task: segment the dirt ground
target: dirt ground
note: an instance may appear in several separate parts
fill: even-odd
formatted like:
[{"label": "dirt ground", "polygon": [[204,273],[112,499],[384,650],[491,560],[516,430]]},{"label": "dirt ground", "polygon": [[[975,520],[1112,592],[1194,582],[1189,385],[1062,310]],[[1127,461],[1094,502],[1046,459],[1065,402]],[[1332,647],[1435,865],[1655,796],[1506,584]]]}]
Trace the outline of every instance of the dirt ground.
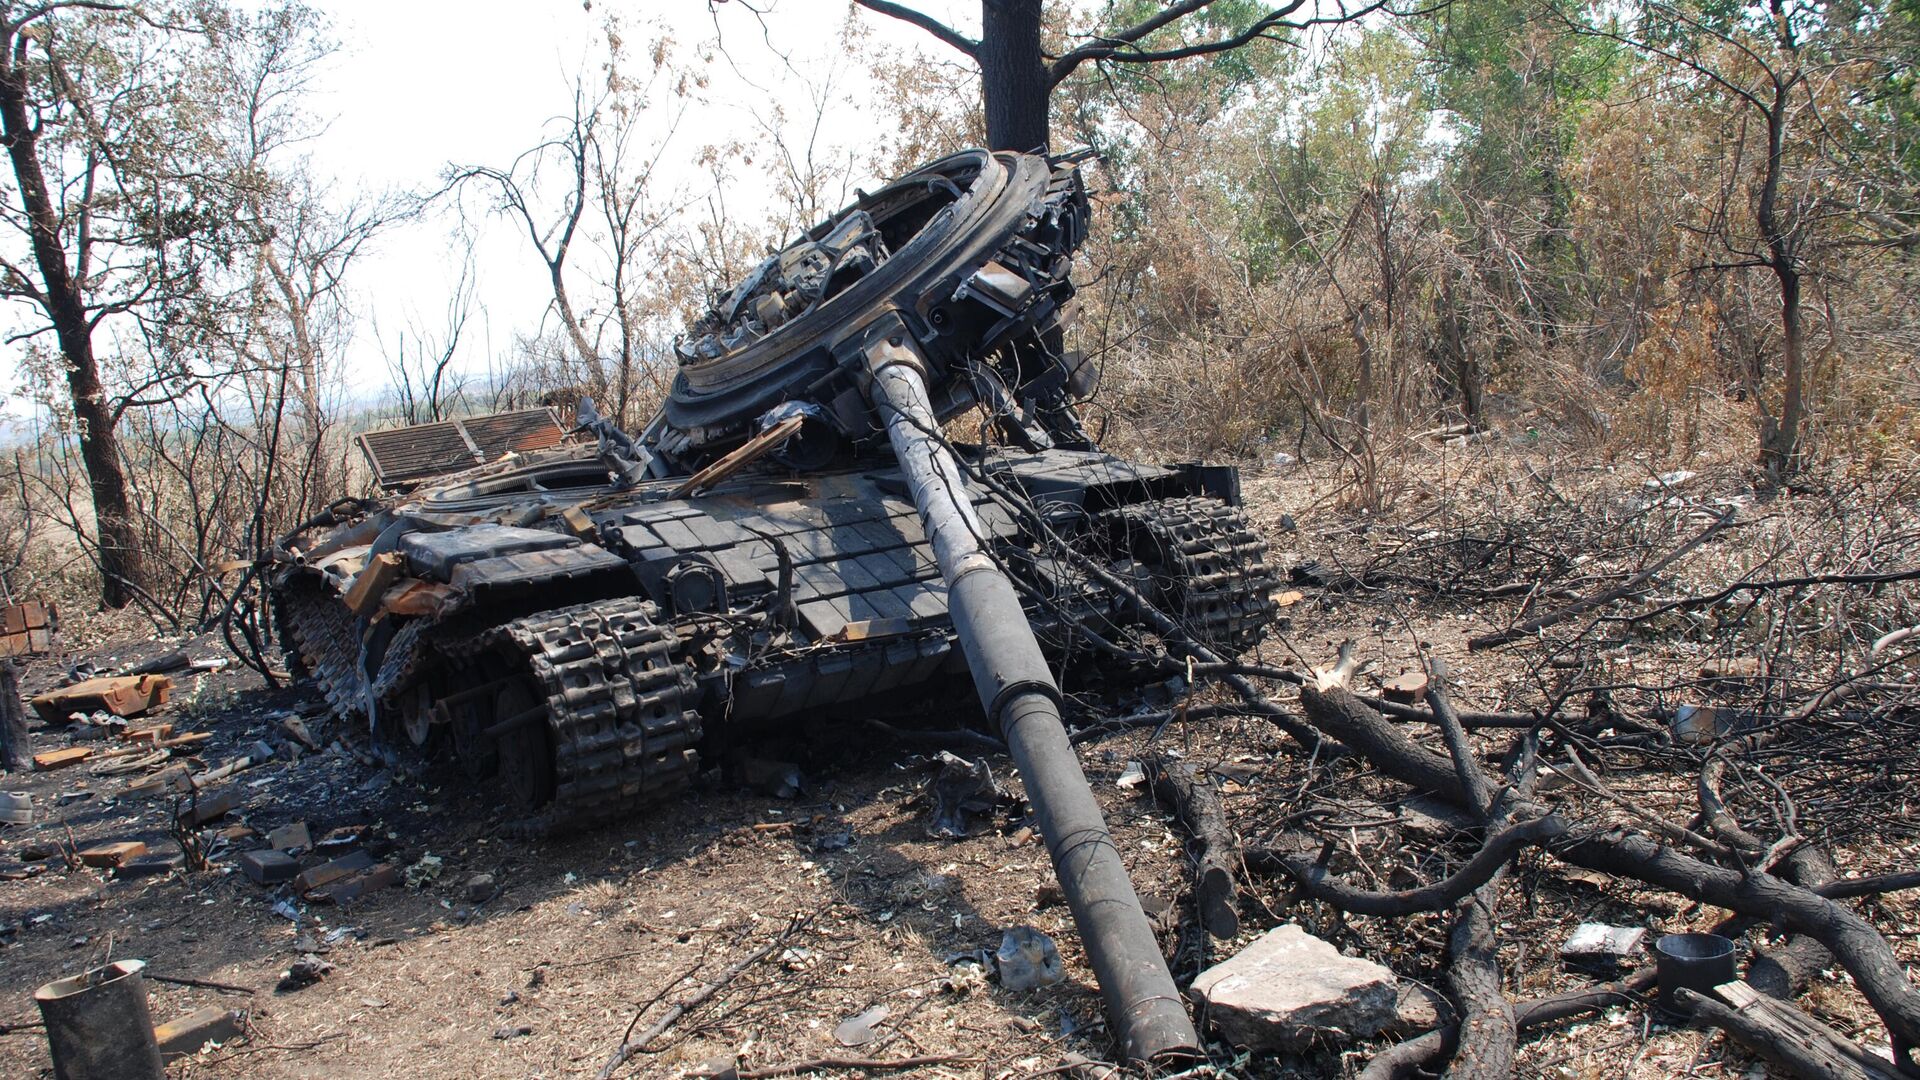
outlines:
[{"label": "dirt ground", "polygon": [[[534,845],[501,834],[504,812],[447,765],[414,763],[320,717],[316,699],[298,688],[272,691],[238,664],[219,674],[185,677],[161,719],[214,737],[192,750],[207,768],[244,754],[264,738],[277,754],[232,779],[242,804],[222,822],[265,831],[303,821],[314,835],[365,825],[371,853],[417,877],[341,906],[304,903],[286,887],[262,888],[235,869],[231,855],[259,842],[236,837],[206,871],[126,881],[40,853],[125,839],[170,852],[169,801],[127,796],[128,778],[92,776],[85,765],[5,779],[54,811],[42,824],[0,827],[0,869],[35,876],[0,882],[0,1075],[52,1076],[31,993],[41,983],[118,958],[140,957],[153,975],[229,985],[233,991],[152,982],[156,1023],[211,1004],[246,1011],[246,1036],[170,1066],[176,1077],[593,1077],[620,1043],[762,946],[774,946],[625,1066],[619,1076],[679,1076],[726,1057],[748,1070],[819,1058],[949,1058],[892,1075],[1004,1078],[1059,1074],[1070,1053],[1111,1058],[1099,1001],[1045,855],[1013,801],[961,840],[931,838],[922,792],[931,770],[927,747],[892,741],[846,717],[800,725],[768,753],[798,765],[806,786],[792,799],[761,793],[716,769],[682,800],[623,826]],[[1289,919],[1416,982],[1438,985],[1447,921],[1346,919],[1272,881],[1253,880],[1242,897],[1240,938],[1210,942],[1191,920],[1184,836],[1148,792],[1115,783],[1155,736],[1143,729],[1086,745],[1082,761],[1183,984],[1261,933]],[[1376,777],[1346,776],[1343,790],[1317,786],[1296,748],[1266,721],[1241,719],[1170,727],[1155,743],[1223,776],[1231,819],[1250,845],[1277,838],[1305,807],[1341,851],[1336,867],[1373,888],[1432,878],[1431,848],[1409,829]],[[1465,637],[1509,623],[1514,603],[1406,588],[1343,590],[1306,583],[1257,659],[1290,667],[1324,664],[1351,638],[1383,677],[1414,665],[1424,650],[1449,659],[1462,707],[1493,710],[1539,701],[1539,672],[1507,652],[1468,653]],[[1463,466],[1428,471],[1383,515],[1343,506],[1329,469],[1300,468],[1248,477],[1248,502],[1282,572],[1303,564],[1352,568],[1438,523],[1449,500],[1545,499],[1527,477],[1551,464],[1513,460],[1492,486]],[[1564,967],[1555,951],[1576,922],[1606,921],[1663,931],[1707,928],[1724,914],[1628,883],[1525,859],[1509,884],[1501,929],[1509,997],[1529,997],[1588,984],[1607,974]],[[1520,1075],[1553,1078],[1765,1075],[1743,1052],[1706,1031],[1660,1024],[1636,1004],[1522,1037]],[[954,958],[997,947],[1006,928],[1034,926],[1057,942],[1070,976],[1064,985],[1009,992]],[[1332,1042],[1304,1054],[1247,1056],[1214,1046],[1215,1075],[1301,1078],[1351,1074],[1383,1043]],[[1914,808],[1896,802],[1877,840],[1850,836],[1837,852],[1843,871],[1882,872],[1920,864]],[[1843,975],[1820,980],[1803,1004],[1868,1045],[1885,1039]],[[168,640],[126,632],[84,652],[103,668],[180,647],[195,656],[226,655],[215,636]],[[1896,895],[1862,905],[1911,968],[1920,957],[1920,907]],[[292,756],[278,716],[305,713],[324,749]],[[887,1011],[870,1042],[849,1049],[835,1028],[879,1005]],[[78,652],[30,666],[25,691],[51,687]],[[276,990],[285,972],[305,958],[332,966],[312,985]],[[1637,491],[1644,472],[1593,467],[1583,482]],[[1705,491],[1744,497],[1750,486],[1735,470],[1700,480]],[[1696,646],[1673,644],[1668,660],[1697,665]],[[67,744],[59,730],[39,730],[36,751]],[[992,757],[996,777],[1019,790],[1005,757]],[[926,710],[950,713],[953,695],[943,690]],[[1911,780],[1911,763],[1886,775],[1897,789]],[[1572,498],[1571,469],[1549,488]],[[1674,514],[1674,538],[1694,528]]]}]

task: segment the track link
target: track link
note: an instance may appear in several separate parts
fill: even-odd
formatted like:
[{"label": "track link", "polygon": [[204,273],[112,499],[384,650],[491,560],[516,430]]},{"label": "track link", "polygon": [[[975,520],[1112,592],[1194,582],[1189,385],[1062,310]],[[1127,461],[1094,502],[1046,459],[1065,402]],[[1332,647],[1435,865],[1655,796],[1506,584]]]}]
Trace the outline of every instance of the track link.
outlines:
[{"label": "track link", "polygon": [[1270,594],[1278,581],[1267,563],[1268,547],[1237,508],[1210,497],[1184,497],[1131,504],[1101,513],[1099,523],[1110,553],[1136,558],[1149,567],[1160,595],[1153,598],[1199,642],[1235,657],[1257,644],[1277,609]]},{"label": "track link", "polygon": [[319,585],[304,582],[281,592],[276,598],[276,610],[284,631],[283,647],[291,664],[315,681],[336,717],[349,717],[367,711],[357,671],[359,633],[351,614],[337,596],[328,595]]},{"label": "track link", "polygon": [[635,597],[546,611],[510,622],[479,639],[483,649],[519,659],[544,697],[553,751],[554,799],[522,831],[569,830],[614,820],[680,791],[694,774],[702,725],[695,705],[696,686],[692,670],[675,654],[679,641],[672,629],[653,622],[653,604]]}]

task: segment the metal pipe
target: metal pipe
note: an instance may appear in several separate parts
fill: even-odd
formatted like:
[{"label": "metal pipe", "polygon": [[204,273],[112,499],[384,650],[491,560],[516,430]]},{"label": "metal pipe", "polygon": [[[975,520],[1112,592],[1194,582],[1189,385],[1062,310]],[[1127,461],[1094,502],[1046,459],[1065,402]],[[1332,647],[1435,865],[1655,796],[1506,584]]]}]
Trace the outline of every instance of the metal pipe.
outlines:
[{"label": "metal pipe", "polygon": [[1129,1060],[1155,1062],[1197,1056],[1199,1040],[1060,719],[1059,691],[1012,584],[980,542],[983,531],[955,461],[938,437],[920,359],[903,332],[878,340],[866,350],[873,398],[911,491],[949,593],[949,609],[982,704],[1004,738],[1020,774],[1120,1042]]}]

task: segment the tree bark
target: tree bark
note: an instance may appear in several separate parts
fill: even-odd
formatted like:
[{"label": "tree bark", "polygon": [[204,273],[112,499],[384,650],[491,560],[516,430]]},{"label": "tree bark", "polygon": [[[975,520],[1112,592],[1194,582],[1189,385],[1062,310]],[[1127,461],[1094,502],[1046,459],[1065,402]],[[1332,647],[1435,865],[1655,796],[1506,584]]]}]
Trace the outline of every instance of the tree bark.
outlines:
[{"label": "tree bark", "polygon": [[989,149],[1044,153],[1050,146],[1049,103],[1052,83],[1041,51],[1042,0],[982,0],[982,36],[976,54],[981,71],[983,100]]},{"label": "tree bark", "polygon": [[1189,764],[1157,755],[1142,762],[1152,781],[1153,789],[1159,801],[1174,809],[1197,846],[1194,855],[1196,871],[1194,890],[1196,911],[1201,923],[1214,938],[1225,939],[1237,935],[1240,926],[1236,910],[1237,888],[1232,870],[1239,859],[1239,845],[1228,822],[1219,786],[1211,776]]},{"label": "tree bark", "polygon": [[37,154],[38,130],[29,109],[27,75],[21,66],[18,31],[0,42],[0,125],[28,228],[29,239],[40,277],[37,300],[52,324],[64,361],[83,463],[86,468],[94,512],[103,604],[116,609],[132,601],[138,580],[138,534],[132,516],[115,430],[118,419],[102,387],[82,285],[73,275],[60,234],[60,224]]},{"label": "tree bark", "polygon": [[0,772],[27,772],[32,770],[31,743],[26,714],[19,691],[17,667],[12,660],[0,660]]}]

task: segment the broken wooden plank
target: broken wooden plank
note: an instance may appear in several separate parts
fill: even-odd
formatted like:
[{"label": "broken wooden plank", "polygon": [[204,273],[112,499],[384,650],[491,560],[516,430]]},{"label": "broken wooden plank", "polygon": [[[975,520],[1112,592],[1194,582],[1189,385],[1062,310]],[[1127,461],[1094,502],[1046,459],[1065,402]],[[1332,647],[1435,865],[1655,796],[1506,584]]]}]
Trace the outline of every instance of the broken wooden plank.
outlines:
[{"label": "broken wooden plank", "polygon": [[397,552],[386,552],[374,557],[355,578],[345,594],[344,603],[356,616],[367,617],[375,611],[384,592],[403,575],[405,567],[405,557]]},{"label": "broken wooden plank", "polygon": [[208,1043],[223,1044],[241,1036],[244,1030],[245,1014],[215,1006],[210,1006],[154,1028],[154,1037],[165,1063],[197,1054]]},{"label": "broken wooden plank", "polygon": [[1684,990],[1680,991],[1681,1000],[1695,1009],[1695,1016],[1722,1028],[1731,1037],[1755,1053],[1788,1069],[1793,1075],[1820,1080],[1898,1080],[1893,1063],[1873,1055],[1797,1008],[1762,994],[1747,982],[1731,981],[1715,986],[1716,999]]},{"label": "broken wooden plank", "polygon": [[84,865],[97,868],[114,868],[147,853],[147,844],[139,841],[123,841],[97,845],[79,852],[79,858]]},{"label": "broken wooden plank", "polygon": [[169,749],[196,744],[213,738],[211,732],[190,732],[179,735],[160,738],[153,741],[156,748]]},{"label": "broken wooden plank", "polygon": [[51,651],[51,636],[56,615],[53,605],[37,601],[28,601],[0,608],[0,657],[15,657],[44,654]]},{"label": "broken wooden plank", "polygon": [[93,755],[94,749],[90,747],[71,747],[63,749],[48,751],[33,755],[34,768],[39,771],[50,771],[80,763]]}]

